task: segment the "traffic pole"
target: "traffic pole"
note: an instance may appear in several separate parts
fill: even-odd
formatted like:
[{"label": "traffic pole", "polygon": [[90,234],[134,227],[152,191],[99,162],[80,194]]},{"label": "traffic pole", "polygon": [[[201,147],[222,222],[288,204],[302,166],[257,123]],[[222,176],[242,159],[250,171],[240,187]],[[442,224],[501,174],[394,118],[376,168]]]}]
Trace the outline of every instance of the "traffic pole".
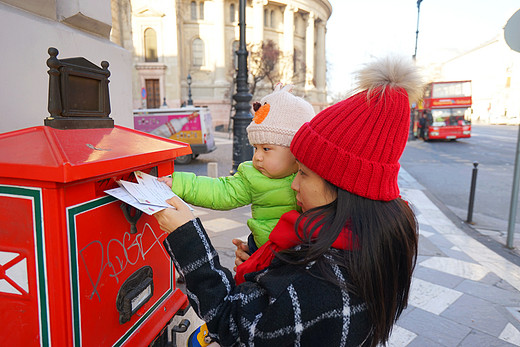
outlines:
[{"label": "traffic pole", "polygon": [[518,199],[519,184],[520,172],[519,164],[520,152],[520,124],[518,133],[517,142],[514,171],[513,184],[511,198],[509,217],[508,226],[508,231],[507,235],[506,246],[511,249],[514,248],[513,243],[514,235],[516,220],[516,215]]},{"label": "traffic pole", "polygon": [[[513,243],[518,198],[519,182],[518,184],[520,173],[519,167],[520,147],[520,123],[519,128],[517,143],[514,174],[510,208],[506,246],[511,249],[514,248]],[[520,10],[517,10],[511,17],[506,24],[504,28],[504,37],[505,41],[510,48],[516,52],[520,52],[520,32],[518,28],[520,25]]]},{"label": "traffic pole", "polygon": [[471,185],[470,192],[468,208],[467,220],[465,221],[469,224],[474,224],[472,220],[474,203],[476,186],[476,183],[478,171],[478,162],[474,162],[473,165]]}]

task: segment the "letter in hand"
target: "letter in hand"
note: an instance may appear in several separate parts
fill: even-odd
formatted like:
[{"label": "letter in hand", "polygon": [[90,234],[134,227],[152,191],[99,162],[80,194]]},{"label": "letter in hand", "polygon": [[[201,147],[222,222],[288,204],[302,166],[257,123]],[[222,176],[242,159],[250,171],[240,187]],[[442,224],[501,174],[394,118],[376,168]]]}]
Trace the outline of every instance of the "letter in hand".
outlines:
[{"label": "letter in hand", "polygon": [[157,219],[157,220],[161,229],[169,233],[170,233],[191,220],[194,219],[194,215],[191,211],[189,207],[179,198],[175,196],[168,200],[165,201],[173,207],[171,208],[167,208],[152,215]]},{"label": "letter in hand", "polygon": [[159,176],[158,181],[166,183],[171,189],[172,186],[172,181],[173,181],[171,177],[167,176],[163,176],[165,177],[160,177]]},{"label": "letter in hand", "polygon": [[241,241],[243,240],[237,239],[233,239],[232,242],[237,248],[235,255],[236,255],[234,271],[236,272],[237,267],[245,261],[250,257],[249,253],[249,248],[246,242]]}]

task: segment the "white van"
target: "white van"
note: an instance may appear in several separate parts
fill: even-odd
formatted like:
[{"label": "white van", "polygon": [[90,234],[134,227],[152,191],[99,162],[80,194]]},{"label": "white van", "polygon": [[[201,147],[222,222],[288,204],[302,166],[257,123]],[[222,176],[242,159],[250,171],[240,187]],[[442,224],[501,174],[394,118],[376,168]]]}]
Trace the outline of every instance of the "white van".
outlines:
[{"label": "white van", "polygon": [[180,164],[187,164],[200,154],[208,153],[214,151],[216,147],[214,139],[211,113],[207,107],[196,107],[188,106],[188,107],[173,109],[139,109],[133,111],[134,119],[134,129],[160,136],[184,142],[190,144],[192,150],[192,154],[179,157],[175,159],[175,163]]}]

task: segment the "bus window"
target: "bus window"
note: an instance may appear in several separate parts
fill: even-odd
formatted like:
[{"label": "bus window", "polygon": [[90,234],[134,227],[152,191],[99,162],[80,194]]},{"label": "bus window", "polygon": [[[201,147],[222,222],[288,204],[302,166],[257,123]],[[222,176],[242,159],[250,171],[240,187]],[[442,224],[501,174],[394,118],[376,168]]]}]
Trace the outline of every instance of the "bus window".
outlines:
[{"label": "bus window", "polygon": [[433,84],[433,89],[432,93],[434,98],[445,98],[462,97],[471,96],[471,82],[461,82],[445,83]]},{"label": "bus window", "polygon": [[449,125],[449,119],[451,114],[450,109],[440,109],[436,110],[432,110],[433,124],[431,125],[436,126],[442,126]]},{"label": "bus window", "polygon": [[455,108],[453,109],[442,109],[432,110],[433,126],[461,125],[465,125],[470,124],[465,118],[466,108]]}]

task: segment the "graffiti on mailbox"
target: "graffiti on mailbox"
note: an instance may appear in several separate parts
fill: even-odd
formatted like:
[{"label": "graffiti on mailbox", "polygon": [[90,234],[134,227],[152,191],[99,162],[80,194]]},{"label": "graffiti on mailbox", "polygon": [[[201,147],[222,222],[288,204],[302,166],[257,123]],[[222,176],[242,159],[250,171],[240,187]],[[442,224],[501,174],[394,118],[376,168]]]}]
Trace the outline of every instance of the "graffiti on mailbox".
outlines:
[{"label": "graffiti on mailbox", "polygon": [[[147,255],[155,246],[159,247],[166,257],[169,259],[168,255],[165,251],[160,242],[160,237],[166,233],[156,235],[152,227],[147,222],[143,227],[142,231],[132,235],[129,231],[123,234],[121,239],[115,238],[111,239],[105,244],[98,240],[94,240],[78,251],[80,256],[88,277],[92,286],[92,291],[90,295],[90,301],[96,295],[101,302],[101,298],[98,290],[106,273],[111,278],[115,278],[116,282],[119,283],[119,275],[129,266],[135,265],[140,260],[145,260]],[[85,258],[92,259],[93,254],[97,254],[99,259],[97,268],[92,268],[91,261],[87,262]],[[147,231],[152,237],[152,242],[143,245],[143,239]]]}]

